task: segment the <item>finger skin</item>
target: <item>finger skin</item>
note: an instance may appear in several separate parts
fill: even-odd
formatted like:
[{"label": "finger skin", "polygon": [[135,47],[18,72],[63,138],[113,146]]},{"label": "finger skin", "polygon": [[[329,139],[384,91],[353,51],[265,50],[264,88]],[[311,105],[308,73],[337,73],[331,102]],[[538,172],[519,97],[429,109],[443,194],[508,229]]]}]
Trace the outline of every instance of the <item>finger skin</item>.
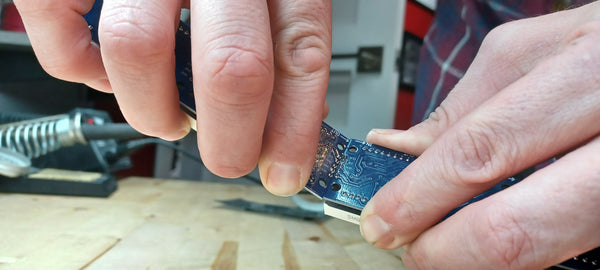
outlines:
[{"label": "finger skin", "polygon": [[453,216],[423,233],[403,251],[403,261],[412,269],[541,269],[557,264],[600,245],[600,235],[597,231],[600,225],[600,180],[599,158],[597,154],[600,149],[600,138],[567,155],[551,165],[535,173],[520,183],[484,200],[468,206]]},{"label": "finger skin", "polygon": [[600,52],[594,49],[600,40],[600,23],[596,22],[583,27],[584,34],[572,41],[556,55],[541,62],[529,73],[497,94],[454,125],[440,137],[414,162],[395,179],[382,188],[363,210],[362,229],[366,239],[381,248],[394,248],[412,241],[422,232],[434,224],[452,209],[512,174],[576,146],[596,136],[600,130],[596,120],[600,117],[600,93],[597,89],[600,66]]},{"label": "finger skin", "polygon": [[515,21],[500,26],[494,29],[486,36],[477,55],[465,75],[435,111],[431,113],[426,120],[401,133],[397,133],[393,136],[377,136],[382,130],[374,130],[367,138],[368,142],[381,145],[391,145],[393,150],[419,155],[428,147],[442,134],[462,118],[494,95],[532,70],[537,64],[554,55],[559,51],[564,41],[573,30],[589,20],[589,16],[582,16],[583,10],[577,9],[558,12],[544,16]]},{"label": "finger skin", "polygon": [[199,150],[206,167],[214,173],[223,177],[238,177],[251,171],[256,166],[262,145],[262,138],[272,93],[274,72],[273,63],[273,54],[268,9],[265,1],[255,0],[199,0],[191,2],[191,29],[193,66],[197,116],[197,133]]},{"label": "finger skin", "polygon": [[98,46],[92,43],[91,35],[86,22],[82,16],[90,10],[95,1],[89,0],[48,1],[32,0],[17,0],[15,3],[20,13],[31,43],[38,60],[46,72],[55,77],[64,80],[75,82],[85,83],[92,87],[105,92],[112,91],[105,72]]},{"label": "finger skin", "polygon": [[175,33],[175,19],[179,11],[178,2],[154,0],[141,2],[132,0],[105,0],[99,23],[99,40],[101,44],[102,55],[113,90],[122,112],[128,123],[141,132],[148,135],[160,137],[169,140],[174,140],[185,136],[189,130],[189,123],[179,108],[178,94],[176,89],[174,69],[175,69],[174,51]]},{"label": "finger skin", "polygon": [[[370,130],[366,137],[366,141],[373,144],[385,146],[391,149],[402,152],[418,156],[422,154],[435,140],[440,135],[431,136],[430,130],[422,129],[423,125],[418,125],[406,130],[384,129],[374,129]],[[431,118],[425,121],[430,121]]]},{"label": "finger skin", "polygon": [[275,79],[274,90],[264,136],[259,166],[262,181],[267,190],[278,195],[293,195],[305,186],[312,169],[320,132],[320,127],[324,112],[325,97],[329,75],[329,67],[331,59],[331,2],[326,0],[307,0],[303,1],[285,0],[271,0],[269,4],[275,56]]}]

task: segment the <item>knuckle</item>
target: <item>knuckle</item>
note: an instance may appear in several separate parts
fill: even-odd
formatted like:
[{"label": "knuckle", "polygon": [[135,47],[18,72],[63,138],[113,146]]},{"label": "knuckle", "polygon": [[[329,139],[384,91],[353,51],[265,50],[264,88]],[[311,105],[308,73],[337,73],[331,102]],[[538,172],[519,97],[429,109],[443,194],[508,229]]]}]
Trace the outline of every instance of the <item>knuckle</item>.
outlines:
[{"label": "knuckle", "polygon": [[[445,171],[453,172],[456,178],[465,183],[477,183],[486,182],[496,178],[505,173],[508,169],[509,162],[516,149],[516,147],[510,137],[509,132],[502,129],[497,125],[479,122],[481,123],[472,123],[466,127],[460,129],[454,134],[453,143],[446,145],[451,149],[446,149],[450,154],[449,158],[452,162],[446,165],[450,167]],[[502,144],[502,149],[496,147]]]},{"label": "knuckle", "polygon": [[[539,55],[539,58],[543,58],[544,55],[551,52],[556,45],[547,40],[534,35],[532,37],[532,41],[522,39],[523,32],[532,28],[531,21],[527,19],[523,19],[502,24],[494,28],[487,34],[483,40],[477,55],[484,58],[486,63],[497,63],[504,68],[515,68],[521,73],[526,73],[526,71],[532,64],[526,65],[522,63],[524,56],[531,55]],[[540,59],[529,57],[533,63]]]},{"label": "knuckle", "polygon": [[[137,12],[130,12],[124,11],[129,7],[120,7],[106,11],[101,19],[99,37],[103,53],[109,55],[111,59],[122,64],[135,65],[135,66],[161,60],[167,55],[172,54],[174,46],[174,29],[165,24],[158,18],[149,14],[145,14],[142,8]],[[132,16],[122,16],[123,11]]]},{"label": "knuckle", "polygon": [[331,58],[331,50],[328,36],[322,34],[320,28],[310,23],[304,22],[294,22],[287,28],[276,35],[275,40],[276,45],[275,50],[275,64],[276,68],[293,77],[306,77],[316,72],[327,70],[330,64]]},{"label": "knuckle", "polygon": [[272,69],[271,57],[265,52],[237,46],[225,46],[223,47],[215,48],[208,51],[205,59],[212,67],[209,71],[213,77],[224,77],[225,79],[236,78],[261,78],[270,74]]},{"label": "knuckle", "polygon": [[254,104],[265,99],[265,95],[270,91],[265,91],[267,84],[272,85],[272,59],[266,53],[240,47],[230,47],[213,48],[206,54],[203,63],[208,66],[208,73],[213,83],[220,87],[209,88],[210,97],[214,98],[220,102],[233,105]]},{"label": "knuckle", "polygon": [[515,218],[513,213],[509,210],[498,209],[496,206],[492,211],[486,211],[486,218],[481,220],[481,224],[474,226],[474,231],[473,235],[480,248],[483,259],[491,263],[489,264],[497,269],[518,269],[522,267],[520,260],[521,256],[527,256],[534,254],[533,249],[533,243],[529,234]]},{"label": "knuckle", "polygon": [[510,57],[510,50],[506,50],[505,42],[511,42],[510,31],[511,26],[510,22],[505,24],[502,24],[489,31],[481,43],[478,55],[484,55],[490,57],[494,57],[507,56],[506,53],[509,53]]},{"label": "knuckle", "polygon": [[[527,19],[504,23],[493,29],[487,34],[483,40],[474,62],[480,63],[479,67],[484,71],[491,73],[501,72],[505,74],[512,74],[512,78],[518,78],[524,75],[542,59],[543,59],[554,50],[555,45],[546,39],[538,37],[534,35],[531,40],[523,40],[522,35],[524,29],[531,28]],[[496,81],[498,76],[490,76],[488,80],[499,89],[505,86],[504,80]]]},{"label": "knuckle", "polygon": [[600,19],[596,19],[589,22],[585,23],[574,29],[573,33],[571,35],[567,36],[567,41],[572,41],[577,39],[583,36],[590,35],[598,35],[600,32]]},{"label": "knuckle", "polygon": [[434,111],[430,113],[426,121],[422,124],[434,127],[435,129],[444,130],[450,126],[456,119],[453,115],[454,115],[450,110],[450,108],[455,107],[461,107],[459,106],[447,106],[448,102],[451,100],[457,101],[461,99],[452,98],[451,96],[456,94],[454,91],[451,91],[448,96]]},{"label": "knuckle", "polygon": [[[388,205],[397,206],[402,206],[393,211],[388,212],[384,211],[381,211],[382,214],[388,213],[392,214],[388,218],[391,224],[412,224],[412,226],[423,221],[424,217],[423,213],[425,213],[420,205],[411,200],[408,200],[402,192],[392,192],[391,195],[391,199]],[[396,229],[401,230],[406,230],[407,227],[402,228],[396,227]]]},{"label": "knuckle", "polygon": [[572,64],[581,68],[587,71],[586,74],[591,74],[590,79],[598,81],[600,80],[595,74],[600,73],[600,53],[597,48],[597,45],[600,41],[600,20],[596,20],[585,24],[576,29],[572,37],[568,39],[568,44],[566,50],[573,56],[572,59],[577,62]]},{"label": "knuckle", "polygon": [[502,57],[506,61],[505,57],[509,57],[513,56],[512,50],[510,48],[513,46],[506,46],[506,44],[513,44],[518,40],[518,36],[515,32],[517,27],[520,22],[518,21],[513,21],[498,26],[494,28],[487,34],[483,40],[480,48],[480,52],[490,57]]}]

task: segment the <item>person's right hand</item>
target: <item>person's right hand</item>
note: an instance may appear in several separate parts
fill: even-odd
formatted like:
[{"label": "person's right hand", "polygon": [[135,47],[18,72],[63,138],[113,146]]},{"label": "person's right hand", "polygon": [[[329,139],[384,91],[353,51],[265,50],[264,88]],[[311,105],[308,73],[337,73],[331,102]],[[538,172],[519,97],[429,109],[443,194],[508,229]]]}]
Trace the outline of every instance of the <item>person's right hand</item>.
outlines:
[{"label": "person's right hand", "polygon": [[[507,23],[489,32],[467,72],[437,109],[423,122],[405,131],[375,130],[367,138],[369,142],[420,156],[395,178],[380,189],[362,211],[361,230],[365,239],[380,248],[393,249],[404,245],[403,262],[411,269],[542,269],[561,262],[600,245],[600,157],[600,18],[600,1],[574,9]],[[555,156],[562,157],[507,189],[468,205],[450,217],[440,222],[450,211],[508,177]]]},{"label": "person's right hand", "polygon": [[82,15],[91,10],[94,0],[15,0],[36,54],[44,69],[51,75],[64,80],[84,83],[103,92],[113,92],[127,121],[140,132],[170,140],[181,138],[189,131],[190,125],[179,107],[174,70],[174,50],[175,34],[181,7],[191,7],[192,57],[197,113],[198,146],[204,163],[212,172],[225,177],[238,177],[251,171],[260,159],[261,177],[266,188],[275,194],[290,195],[302,189],[309,177],[314,160],[324,108],[331,53],[331,3],[327,0],[206,0],[184,1],[152,0],[105,0],[98,29],[101,48],[91,43],[90,31]]}]

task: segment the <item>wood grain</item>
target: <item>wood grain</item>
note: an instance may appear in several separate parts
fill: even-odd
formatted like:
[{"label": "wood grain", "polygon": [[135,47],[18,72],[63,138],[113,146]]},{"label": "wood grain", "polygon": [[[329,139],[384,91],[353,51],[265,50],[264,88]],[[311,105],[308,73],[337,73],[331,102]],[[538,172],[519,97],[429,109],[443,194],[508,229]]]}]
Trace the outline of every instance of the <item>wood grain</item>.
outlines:
[{"label": "wood grain", "polygon": [[356,225],[333,219],[316,222],[224,209],[214,200],[242,198],[258,202],[292,206],[290,199],[273,196],[260,187],[218,183],[210,183],[142,178],[128,178],[119,182],[119,190],[108,199],[12,194],[0,194],[0,270],[9,269],[345,269],[404,269],[398,253],[375,249],[363,241]]},{"label": "wood grain", "polygon": [[222,245],[212,265],[211,264],[211,269],[218,270],[233,270],[237,269],[237,263],[238,243],[233,241],[225,241]]},{"label": "wood grain", "polygon": [[282,249],[282,254],[284,261],[285,269],[288,270],[296,270],[300,269],[300,268],[296,254],[292,244],[288,233],[286,232],[284,235],[284,239]]}]

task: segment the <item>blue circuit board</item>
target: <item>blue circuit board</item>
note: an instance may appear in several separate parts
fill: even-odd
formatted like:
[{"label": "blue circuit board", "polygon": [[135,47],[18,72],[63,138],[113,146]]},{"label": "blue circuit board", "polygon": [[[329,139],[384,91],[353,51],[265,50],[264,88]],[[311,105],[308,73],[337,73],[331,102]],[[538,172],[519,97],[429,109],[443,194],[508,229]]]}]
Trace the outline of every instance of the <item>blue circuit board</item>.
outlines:
[{"label": "blue circuit board", "polygon": [[380,188],[398,174],[417,157],[398,152],[379,146],[370,144],[359,140],[347,138],[324,122],[321,128],[320,138],[314,167],[306,187],[309,191],[317,196],[358,210],[362,209],[365,205]]},{"label": "blue circuit board", "polygon": [[[316,196],[326,201],[345,208],[349,211],[359,214],[366,204],[380,188],[396,176],[417,158],[408,154],[399,152],[359,140],[347,138],[338,131],[323,122],[321,128],[320,139],[313,169],[306,189]],[[182,110],[195,119],[195,105],[192,75],[190,26],[181,21],[175,35],[176,39],[175,55],[176,61],[175,76]],[[558,265],[572,269],[597,269],[600,265],[600,247]],[[450,216],[469,204],[480,200],[518,183],[521,179],[514,177],[510,177],[451,211],[446,217]],[[99,44],[98,35],[98,25],[102,4],[102,0],[97,0],[89,13],[84,16],[89,25],[93,41]]]},{"label": "blue circuit board", "polygon": [[[315,195],[326,200],[360,211],[379,189],[397,175],[416,159],[416,156],[411,155],[355,139],[349,139],[325,123],[321,127],[320,139],[312,173],[305,188]],[[490,189],[476,196],[467,202],[450,212],[448,216],[456,212],[468,204],[478,201],[495,193],[507,188],[521,180],[515,177],[509,177]]]}]

